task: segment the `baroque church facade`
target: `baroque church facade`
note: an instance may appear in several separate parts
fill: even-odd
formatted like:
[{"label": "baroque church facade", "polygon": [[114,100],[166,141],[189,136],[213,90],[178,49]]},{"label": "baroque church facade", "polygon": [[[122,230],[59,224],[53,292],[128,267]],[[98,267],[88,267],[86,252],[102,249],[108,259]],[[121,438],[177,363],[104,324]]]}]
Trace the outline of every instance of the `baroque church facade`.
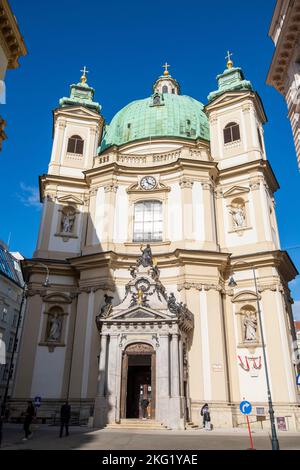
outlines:
[{"label": "baroque church facade", "polygon": [[[148,399],[148,417],[173,429],[184,429],[189,421],[201,425],[200,410],[204,403],[209,403],[214,427],[236,427],[245,420],[239,410],[239,402],[245,398],[264,411],[268,422],[267,391],[262,339],[263,332],[275,416],[286,417],[290,429],[300,429],[299,400],[290,344],[295,338],[288,283],[298,274],[287,253],[280,249],[273,196],[279,186],[267,158],[264,142],[263,126],[267,120],[261,100],[241,71],[229,58],[226,70],[217,77],[217,90],[210,93],[205,106],[195,99],[181,94],[179,84],[170,74],[166,64],[164,73],[154,83],[151,96],[132,102],[119,111],[107,126],[84,72],[79,83],[71,85],[69,97],[62,98],[54,112],[53,148],[48,173],[40,176],[40,191],[43,209],[37,247],[33,257],[23,263],[28,283],[28,298],[12,405],[16,413],[24,407],[25,401],[36,396],[43,397],[39,415],[49,419],[67,398],[83,423],[91,417],[95,427],[141,418],[141,399]],[[45,283],[45,264],[49,272],[49,283]]]}]

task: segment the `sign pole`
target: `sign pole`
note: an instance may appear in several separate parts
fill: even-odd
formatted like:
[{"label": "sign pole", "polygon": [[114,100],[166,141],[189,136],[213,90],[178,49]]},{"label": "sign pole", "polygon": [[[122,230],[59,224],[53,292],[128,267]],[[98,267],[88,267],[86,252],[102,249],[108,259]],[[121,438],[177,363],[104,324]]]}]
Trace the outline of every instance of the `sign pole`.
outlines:
[{"label": "sign pole", "polygon": [[253,450],[254,450],[253,443],[252,435],[250,425],[249,418],[247,414],[246,417],[248,429],[250,440],[250,449]]}]

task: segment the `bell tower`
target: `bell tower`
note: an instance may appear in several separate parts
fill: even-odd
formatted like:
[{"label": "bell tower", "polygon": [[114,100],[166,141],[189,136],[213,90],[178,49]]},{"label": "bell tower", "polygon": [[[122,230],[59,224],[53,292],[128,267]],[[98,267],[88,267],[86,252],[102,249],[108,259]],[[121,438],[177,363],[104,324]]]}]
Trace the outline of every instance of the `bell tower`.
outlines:
[{"label": "bell tower", "polygon": [[227,168],[257,160],[266,160],[263,132],[263,125],[267,120],[261,100],[258,94],[253,89],[251,82],[245,79],[243,71],[240,67],[234,67],[231,57],[232,54],[228,52],[226,57],[227,61],[227,68],[223,73],[217,76],[218,90],[211,92],[208,96],[208,103],[206,110],[210,123],[211,147],[211,152],[214,159],[219,162],[219,169]]},{"label": "bell tower", "polygon": [[61,98],[59,102],[59,107],[53,111],[54,119],[54,131],[52,152],[48,172],[48,174],[83,178],[82,171],[92,168],[93,164],[93,158],[96,154],[97,147],[101,138],[103,125],[103,118],[100,113],[101,109],[100,104],[94,101],[94,89],[87,84],[87,70],[85,66],[82,71],[82,75],[79,83],[70,85],[70,96]]}]

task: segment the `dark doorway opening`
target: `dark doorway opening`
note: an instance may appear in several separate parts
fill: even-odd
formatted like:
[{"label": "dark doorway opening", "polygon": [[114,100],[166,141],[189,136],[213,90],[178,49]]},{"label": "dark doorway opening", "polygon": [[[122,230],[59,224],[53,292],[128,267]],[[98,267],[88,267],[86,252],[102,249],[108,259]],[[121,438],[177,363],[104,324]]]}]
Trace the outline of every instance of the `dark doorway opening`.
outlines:
[{"label": "dark doorway opening", "polygon": [[[126,401],[126,418],[142,418],[142,414],[141,403],[142,399],[149,399],[149,406],[151,406],[151,397],[152,393],[151,380],[151,355],[130,355],[128,359],[127,394]],[[148,409],[148,418],[152,414],[150,409]]]}]

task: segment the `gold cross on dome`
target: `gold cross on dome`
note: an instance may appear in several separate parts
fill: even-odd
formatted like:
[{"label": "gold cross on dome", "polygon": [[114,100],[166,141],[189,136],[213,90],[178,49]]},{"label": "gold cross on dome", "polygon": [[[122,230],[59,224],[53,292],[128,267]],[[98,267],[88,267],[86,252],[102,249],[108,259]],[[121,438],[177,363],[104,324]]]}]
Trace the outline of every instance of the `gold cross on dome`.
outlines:
[{"label": "gold cross on dome", "polygon": [[167,62],[161,67],[165,68],[164,73],[164,75],[169,75],[168,67],[170,67],[170,63],[169,65]]},{"label": "gold cross on dome", "polygon": [[231,56],[234,54],[229,52],[231,51],[227,51],[227,55],[224,57],[228,60],[226,61],[230,61],[231,60]]},{"label": "gold cross on dome", "polygon": [[227,60],[227,66],[228,68],[232,68],[233,67],[233,63],[231,59],[231,56],[234,54],[229,51],[227,51],[227,55],[225,57]]},{"label": "gold cross on dome", "polygon": [[84,69],[79,70],[82,72],[81,81],[83,83],[85,83],[87,80],[86,74],[89,73],[89,72],[86,67],[85,65],[83,68]]}]

